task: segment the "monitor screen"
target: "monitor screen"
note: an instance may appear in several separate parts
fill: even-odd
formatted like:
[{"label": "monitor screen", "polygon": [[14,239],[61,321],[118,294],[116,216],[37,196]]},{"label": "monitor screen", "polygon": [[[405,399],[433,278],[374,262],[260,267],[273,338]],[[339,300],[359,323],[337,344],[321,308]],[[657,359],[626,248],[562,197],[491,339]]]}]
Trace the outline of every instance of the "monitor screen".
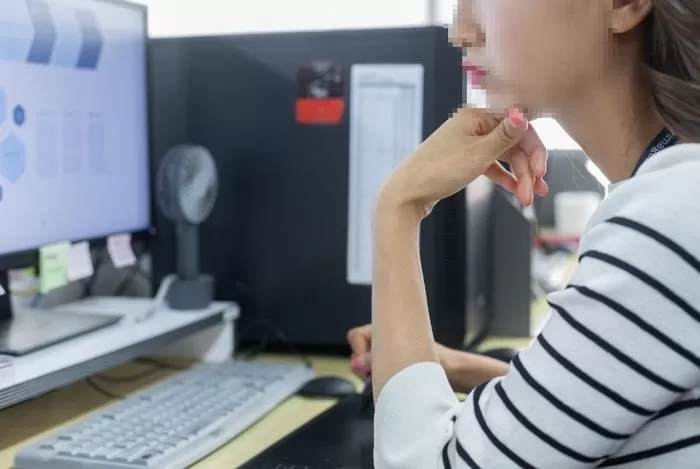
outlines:
[{"label": "monitor screen", "polygon": [[116,233],[142,231],[150,226],[150,207],[146,57],[146,13],[143,7],[127,3],[102,0],[0,0],[0,255],[32,250],[50,243],[100,238]]}]

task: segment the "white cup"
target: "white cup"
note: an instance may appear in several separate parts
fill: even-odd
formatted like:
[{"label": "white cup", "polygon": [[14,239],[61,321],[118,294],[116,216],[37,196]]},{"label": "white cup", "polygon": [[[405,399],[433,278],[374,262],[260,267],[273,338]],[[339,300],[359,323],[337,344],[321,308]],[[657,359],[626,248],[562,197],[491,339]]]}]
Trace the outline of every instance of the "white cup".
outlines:
[{"label": "white cup", "polygon": [[596,210],[601,201],[601,197],[599,193],[590,191],[581,191],[577,192],[563,192],[555,195],[554,200],[554,206],[555,228],[558,234],[573,235],[580,235],[584,230],[591,217]]}]

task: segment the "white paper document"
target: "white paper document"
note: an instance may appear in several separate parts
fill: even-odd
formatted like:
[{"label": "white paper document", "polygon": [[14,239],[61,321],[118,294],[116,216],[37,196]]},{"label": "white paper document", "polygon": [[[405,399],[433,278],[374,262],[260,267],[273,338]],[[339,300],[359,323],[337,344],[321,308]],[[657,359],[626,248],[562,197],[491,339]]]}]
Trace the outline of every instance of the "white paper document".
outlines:
[{"label": "white paper document", "polygon": [[423,112],[424,70],[422,65],[408,64],[395,65],[383,64],[378,65],[358,64],[351,68],[350,99],[350,148],[347,271],[347,276],[349,284],[368,285],[372,284],[373,256],[373,209],[378,190],[395,168],[419,146],[423,138]]},{"label": "white paper document", "polygon": [[94,267],[91,256],[89,244],[87,241],[82,241],[71,245],[68,255],[67,263],[66,267],[68,280],[73,281],[80,280],[92,276],[94,272]]},{"label": "white paper document", "polygon": [[131,245],[131,234],[124,234],[114,235],[107,238],[107,246],[108,252],[113,264],[117,269],[134,265],[137,261]]}]

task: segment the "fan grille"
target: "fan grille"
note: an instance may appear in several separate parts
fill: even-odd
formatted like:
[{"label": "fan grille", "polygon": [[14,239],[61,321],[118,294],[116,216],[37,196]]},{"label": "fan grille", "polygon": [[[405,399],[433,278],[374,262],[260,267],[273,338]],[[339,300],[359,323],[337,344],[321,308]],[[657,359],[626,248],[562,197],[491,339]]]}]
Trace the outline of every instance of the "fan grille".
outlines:
[{"label": "fan grille", "polygon": [[159,176],[157,180],[157,194],[159,206],[165,216],[176,222],[183,221],[193,224],[200,224],[208,217],[213,209],[218,192],[218,181],[215,163],[210,153],[204,147],[193,145],[181,145],[171,149],[164,157],[159,169]]}]

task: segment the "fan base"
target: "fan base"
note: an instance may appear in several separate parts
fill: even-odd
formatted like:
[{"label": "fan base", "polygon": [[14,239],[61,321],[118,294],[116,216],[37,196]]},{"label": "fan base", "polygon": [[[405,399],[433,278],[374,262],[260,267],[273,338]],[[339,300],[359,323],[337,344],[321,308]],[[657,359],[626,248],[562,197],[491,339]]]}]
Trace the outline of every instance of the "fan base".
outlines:
[{"label": "fan base", "polygon": [[177,311],[196,310],[206,308],[214,301],[214,280],[212,276],[204,274],[193,280],[176,279],[170,287],[166,297],[166,302],[169,308]]}]

